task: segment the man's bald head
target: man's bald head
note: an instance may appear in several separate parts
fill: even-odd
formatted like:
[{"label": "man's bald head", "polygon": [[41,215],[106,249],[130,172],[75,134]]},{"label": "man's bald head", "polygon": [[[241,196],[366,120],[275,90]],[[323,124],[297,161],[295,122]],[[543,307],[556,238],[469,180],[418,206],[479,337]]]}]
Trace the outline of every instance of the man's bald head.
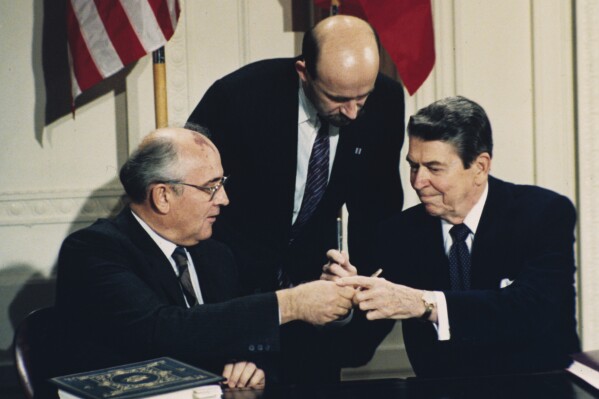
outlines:
[{"label": "man's bald head", "polygon": [[184,172],[190,162],[198,162],[218,152],[213,143],[201,133],[182,128],[161,128],[152,132],[145,137],[120,170],[120,181],[133,203],[141,203],[146,199],[150,185],[157,182],[178,181],[182,178]]},{"label": "man's bald head", "polygon": [[376,35],[370,25],[359,18],[348,16],[333,16],[322,21],[304,36],[304,50],[303,59],[297,60],[295,66],[305,94],[315,108],[319,116],[331,124],[339,127],[347,125],[360,116],[369,95],[374,89],[379,67],[379,53]]},{"label": "man's bald head", "polygon": [[307,70],[312,79],[316,79],[322,69],[335,65],[336,67],[351,68],[357,65],[371,65],[378,71],[379,57],[379,44],[378,37],[372,27],[363,20],[352,16],[339,15],[329,17],[321,21],[305,34],[302,45],[302,57],[305,61]]}]

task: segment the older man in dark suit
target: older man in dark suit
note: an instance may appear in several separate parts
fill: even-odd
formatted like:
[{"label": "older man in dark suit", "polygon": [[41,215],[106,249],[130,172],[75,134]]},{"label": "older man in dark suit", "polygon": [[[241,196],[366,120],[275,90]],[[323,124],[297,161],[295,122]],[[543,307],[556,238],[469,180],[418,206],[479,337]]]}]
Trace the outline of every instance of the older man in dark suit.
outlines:
[{"label": "older man in dark suit", "polygon": [[225,179],[218,150],[204,135],[187,129],[159,129],[146,138],[121,169],[120,179],[132,203],[113,220],[100,220],[91,226],[70,235],[63,243],[58,263],[56,308],[64,321],[64,346],[61,356],[67,371],[83,371],[161,356],[170,356],[225,375],[231,387],[262,387],[266,379],[262,367],[276,375],[276,358],[280,350],[279,326],[296,320],[316,324],[324,324],[345,315],[350,307],[354,289],[341,289],[331,282],[317,281],[273,292],[240,297],[238,272],[229,248],[211,238],[213,226],[223,207],[230,203],[224,188]]},{"label": "older man in dark suit", "polygon": [[354,299],[371,319],[389,318],[402,320],[406,349],[416,374],[425,377],[464,376],[557,370],[568,366],[568,354],[580,350],[576,329],[573,244],[576,217],[573,205],[566,197],[540,187],[510,184],[489,176],[492,153],[491,127],[483,108],[464,97],[451,97],[433,103],[412,116],[408,124],[409,148],[407,158],[411,171],[411,183],[422,203],[399,214],[383,224],[378,236],[380,261],[388,280],[356,276],[340,279],[340,285],[353,284],[363,286]]},{"label": "older man in dark suit", "polygon": [[[230,245],[240,265],[246,292],[268,292],[280,287],[318,279],[328,249],[337,246],[336,219],[342,206],[346,203],[349,214],[348,242],[354,263],[366,274],[373,263],[370,254],[376,223],[402,208],[403,199],[399,174],[399,153],[403,142],[404,116],[403,90],[400,84],[378,73],[379,52],[376,34],[367,23],[354,17],[336,16],[323,20],[305,35],[301,56],[294,59],[271,59],[250,64],[215,82],[208,90],[187,121],[207,126],[222,156],[224,169],[231,176],[227,191],[233,202],[223,213],[215,229],[215,237]],[[284,329],[284,340],[289,343],[283,348],[290,382],[339,380],[339,367],[362,364],[368,360],[383,336],[370,330],[358,332],[359,322],[342,331],[325,331],[297,323]],[[353,329],[357,334],[353,353],[347,354],[336,345],[339,335]]]}]

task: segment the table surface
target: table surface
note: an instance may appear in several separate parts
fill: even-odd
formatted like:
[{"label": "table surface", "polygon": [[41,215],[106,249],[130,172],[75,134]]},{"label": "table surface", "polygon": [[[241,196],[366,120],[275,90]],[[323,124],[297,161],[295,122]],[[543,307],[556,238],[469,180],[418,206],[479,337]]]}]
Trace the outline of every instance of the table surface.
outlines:
[{"label": "table surface", "polygon": [[226,391],[223,397],[227,399],[368,399],[382,398],[405,399],[493,399],[497,398],[522,399],[540,398],[545,399],[576,399],[599,398],[599,392],[582,381],[566,372],[540,374],[474,378],[470,379],[396,379],[352,381],[326,385],[305,385],[269,387],[264,391]]}]

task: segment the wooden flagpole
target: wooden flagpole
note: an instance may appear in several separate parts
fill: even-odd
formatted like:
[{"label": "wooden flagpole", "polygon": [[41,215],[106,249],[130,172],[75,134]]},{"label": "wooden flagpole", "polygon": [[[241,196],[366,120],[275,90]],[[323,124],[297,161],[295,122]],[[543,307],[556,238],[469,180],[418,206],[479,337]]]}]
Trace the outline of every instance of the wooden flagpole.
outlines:
[{"label": "wooden flagpole", "polygon": [[157,128],[167,127],[168,123],[167,98],[166,87],[166,71],[164,46],[152,52],[153,62],[154,92],[155,114],[155,124]]}]

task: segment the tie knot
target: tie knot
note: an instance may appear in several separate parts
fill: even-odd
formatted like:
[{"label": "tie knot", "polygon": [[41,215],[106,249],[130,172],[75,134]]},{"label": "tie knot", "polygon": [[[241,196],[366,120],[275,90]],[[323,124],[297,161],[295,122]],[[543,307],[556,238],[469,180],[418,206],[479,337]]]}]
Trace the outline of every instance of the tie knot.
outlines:
[{"label": "tie knot", "polygon": [[179,246],[177,246],[173,252],[172,257],[175,261],[176,266],[177,266],[180,271],[186,268],[188,263],[187,258],[187,256],[184,248]]},{"label": "tie knot", "polygon": [[459,242],[464,241],[470,232],[470,229],[464,224],[457,224],[459,225],[454,225],[450,230],[450,235],[451,235],[454,242]]}]

